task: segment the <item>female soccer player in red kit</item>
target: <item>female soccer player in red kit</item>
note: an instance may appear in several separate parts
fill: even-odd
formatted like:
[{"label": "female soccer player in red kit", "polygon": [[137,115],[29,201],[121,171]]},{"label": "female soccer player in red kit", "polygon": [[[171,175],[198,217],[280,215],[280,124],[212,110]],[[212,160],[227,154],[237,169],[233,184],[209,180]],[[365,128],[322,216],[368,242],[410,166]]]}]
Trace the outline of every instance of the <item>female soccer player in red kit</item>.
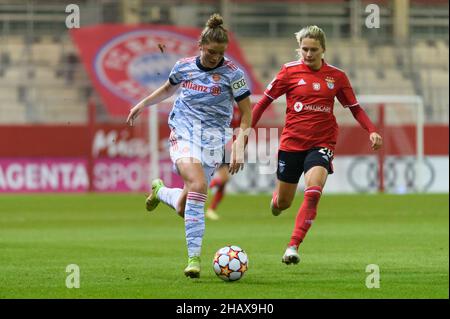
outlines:
[{"label": "female soccer player in red kit", "polygon": [[264,92],[264,97],[254,106],[252,114],[252,128],[256,125],[262,114],[272,101],[285,94],[287,103],[285,126],[282,132],[278,155],[277,185],[272,197],[271,206],[273,215],[277,216],[284,210],[290,207],[295,195],[301,174],[305,173],[305,193],[303,202],[298,212],[290,242],[281,260],[286,264],[297,264],[300,260],[298,249],[316,216],[318,203],[328,175],[333,173],[332,161],[338,133],[338,126],[333,111],[335,96],[344,108],[349,108],[354,117],[369,134],[372,150],[378,150],[382,144],[382,138],[376,131],[375,127],[357,101],[347,76],[343,71],[326,63],[323,58],[326,47],[326,39],[323,30],[316,26],[307,26],[295,34],[298,42],[300,60],[284,64],[280,71]]}]

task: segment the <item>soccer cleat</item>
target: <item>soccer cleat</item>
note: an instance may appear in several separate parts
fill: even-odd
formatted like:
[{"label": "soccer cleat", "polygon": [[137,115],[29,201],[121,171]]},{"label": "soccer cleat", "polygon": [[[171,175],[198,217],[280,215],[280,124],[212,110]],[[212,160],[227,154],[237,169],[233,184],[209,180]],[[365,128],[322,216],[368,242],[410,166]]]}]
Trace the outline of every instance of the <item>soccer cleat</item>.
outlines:
[{"label": "soccer cleat", "polygon": [[188,260],[188,265],[185,269],[184,272],[185,276],[192,278],[199,278],[200,276],[200,257],[196,256],[194,257],[190,257]]},{"label": "soccer cleat", "polygon": [[208,219],[213,220],[217,220],[219,219],[219,215],[212,209],[208,208],[205,214],[205,215]]},{"label": "soccer cleat", "polygon": [[152,190],[151,194],[147,197],[146,202],[146,207],[147,211],[152,211],[157,207],[160,202],[160,201],[157,197],[158,192],[164,185],[163,181],[160,179],[156,179],[152,181]]},{"label": "soccer cleat", "polygon": [[271,211],[273,216],[279,216],[282,212],[283,211],[279,209],[275,207],[274,208],[273,202],[273,198],[270,203],[270,205]]},{"label": "soccer cleat", "polygon": [[297,251],[297,247],[295,246],[288,246],[282,258],[282,262],[288,265],[291,264],[295,264],[299,263],[300,259],[299,255]]}]

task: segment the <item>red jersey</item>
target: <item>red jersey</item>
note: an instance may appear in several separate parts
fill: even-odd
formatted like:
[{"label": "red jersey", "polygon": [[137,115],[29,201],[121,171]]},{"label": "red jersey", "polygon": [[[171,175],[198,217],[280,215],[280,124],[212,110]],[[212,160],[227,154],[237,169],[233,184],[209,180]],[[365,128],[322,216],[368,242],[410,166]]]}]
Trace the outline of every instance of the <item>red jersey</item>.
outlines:
[{"label": "red jersey", "polygon": [[241,118],[241,114],[238,106],[235,105],[233,108],[233,114],[232,119],[230,125],[230,127],[234,129],[235,128],[239,128],[240,126]]},{"label": "red jersey", "polygon": [[285,126],[282,132],[279,150],[288,151],[302,151],[317,147],[326,147],[334,151],[338,134],[338,126],[333,111],[335,96],[344,107],[350,107],[359,105],[346,74],[341,70],[322,61],[322,67],[316,71],[312,70],[300,60],[285,64],[278,74],[263,93],[273,100],[286,93],[286,100],[287,104]]}]

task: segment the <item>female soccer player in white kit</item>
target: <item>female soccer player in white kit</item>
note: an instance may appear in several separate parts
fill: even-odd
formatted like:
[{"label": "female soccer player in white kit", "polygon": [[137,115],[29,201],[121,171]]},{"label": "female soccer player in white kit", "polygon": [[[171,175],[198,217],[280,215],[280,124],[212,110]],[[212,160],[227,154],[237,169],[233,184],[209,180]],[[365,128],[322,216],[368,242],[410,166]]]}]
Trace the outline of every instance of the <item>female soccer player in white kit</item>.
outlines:
[{"label": "female soccer player in white kit", "polygon": [[146,202],[147,211],[153,211],[161,201],[177,211],[185,219],[185,230],[188,254],[188,265],[184,271],[186,276],[197,279],[200,275],[200,255],[205,226],[204,210],[207,197],[207,188],[216,168],[222,162],[224,154],[224,146],[231,137],[229,128],[233,113],[233,105],[235,100],[241,113],[240,132],[233,145],[230,162],[230,174],[236,173],[243,167],[244,131],[251,126],[251,115],[250,92],[245,80],[243,72],[234,63],[224,56],[228,42],[227,30],[222,27],[223,19],[219,14],[213,14],[208,20],[199,40],[200,55],[186,58],[177,61],[164,85],[155,91],[132,108],[126,121],[130,126],[146,106],[159,103],[172,95],[181,87],[181,92],[174,103],[168,122],[171,132],[169,140],[170,146],[170,155],[176,169],[183,179],[185,188],[167,188],[159,178],[152,182],[152,191]]}]

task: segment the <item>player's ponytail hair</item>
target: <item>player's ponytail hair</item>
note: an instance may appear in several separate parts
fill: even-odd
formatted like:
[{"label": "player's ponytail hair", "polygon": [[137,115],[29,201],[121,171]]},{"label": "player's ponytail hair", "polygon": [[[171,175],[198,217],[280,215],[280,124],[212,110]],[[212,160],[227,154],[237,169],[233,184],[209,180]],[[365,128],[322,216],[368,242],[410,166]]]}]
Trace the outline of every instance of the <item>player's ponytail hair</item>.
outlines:
[{"label": "player's ponytail hair", "polygon": [[[299,32],[295,33],[296,38],[299,45],[300,45],[303,39],[306,38],[314,39],[320,42],[321,45],[325,52],[326,48],[326,37],[324,31],[319,27],[315,25],[311,25],[313,26],[307,26],[301,29]],[[301,50],[296,50],[299,51]]]},{"label": "player's ponytail hair", "polygon": [[228,39],[227,30],[223,26],[223,19],[221,15],[216,13],[211,15],[207,22],[206,21],[206,26],[203,30],[200,36],[199,43],[200,45],[207,44],[212,42],[221,43],[228,43]]}]

